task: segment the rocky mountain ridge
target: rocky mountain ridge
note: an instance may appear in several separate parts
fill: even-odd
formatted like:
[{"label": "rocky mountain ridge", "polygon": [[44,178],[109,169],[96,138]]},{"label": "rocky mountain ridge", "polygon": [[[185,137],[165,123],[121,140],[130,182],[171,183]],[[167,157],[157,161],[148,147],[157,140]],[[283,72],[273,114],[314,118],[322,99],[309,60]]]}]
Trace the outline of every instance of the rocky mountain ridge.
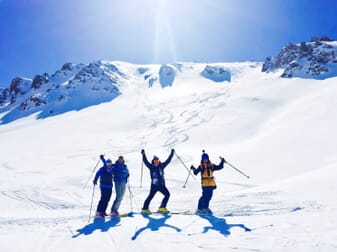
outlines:
[{"label": "rocky mountain ridge", "polygon": [[329,41],[315,40],[308,42],[303,42],[299,44],[295,44],[289,43],[285,45],[277,56],[273,57],[267,57],[262,68],[262,72],[274,72],[279,70],[283,70],[281,77],[291,78],[293,77],[308,78],[323,79],[335,76],[337,75],[337,41]]}]

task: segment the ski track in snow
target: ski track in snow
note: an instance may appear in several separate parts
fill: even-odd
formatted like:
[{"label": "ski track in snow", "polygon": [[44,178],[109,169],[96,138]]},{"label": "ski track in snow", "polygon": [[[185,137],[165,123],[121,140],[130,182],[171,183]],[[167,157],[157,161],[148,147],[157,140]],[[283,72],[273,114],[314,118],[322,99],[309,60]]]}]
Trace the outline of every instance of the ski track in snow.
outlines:
[{"label": "ski track in snow", "polygon": [[42,195],[41,194],[41,193],[37,191],[29,192],[30,193],[19,191],[3,191],[0,193],[4,196],[17,201],[30,204],[47,209],[64,209],[75,208],[75,204],[70,204],[62,200],[58,200]]},{"label": "ski track in snow", "polygon": [[[224,90],[226,91],[215,93],[209,93],[192,99],[191,103],[194,108],[193,110],[184,110],[179,113],[175,113],[171,112],[172,108],[171,101],[164,103],[153,105],[155,104],[149,104],[149,101],[144,102],[144,106],[148,112],[142,116],[147,121],[144,133],[130,136],[130,138],[135,139],[133,143],[141,143],[131,148],[129,145],[124,147],[119,145],[118,148],[123,150],[124,153],[130,153],[139,152],[139,149],[143,147],[145,143],[153,141],[153,139],[160,136],[162,138],[167,135],[166,140],[162,140],[163,142],[162,147],[169,150],[180,143],[187,142],[190,138],[187,132],[191,127],[196,127],[207,122],[211,118],[203,116],[203,108],[205,107],[209,110],[219,108],[225,105],[225,104],[222,100],[229,96],[229,90]],[[184,108],[184,101],[177,101],[174,108],[175,109],[180,106]],[[117,149],[116,145],[111,145],[111,149]],[[155,133],[158,128],[162,131]],[[155,132],[147,133],[152,130]]]},{"label": "ski track in snow", "polygon": [[[148,127],[151,129],[161,128],[162,130],[161,136],[164,136],[166,132],[168,136],[162,147],[166,149],[172,148],[180,143],[183,143],[188,141],[190,137],[187,133],[188,129],[192,127],[196,127],[202,124],[207,122],[211,118],[206,118],[202,115],[204,106],[209,110],[220,108],[226,104],[222,101],[216,101],[227,98],[229,95],[229,91],[227,90],[221,93],[211,93],[205,94],[200,97],[194,98],[190,103],[195,110],[184,110],[179,113],[174,113],[170,111],[172,108],[171,102],[163,103],[156,106],[152,105],[145,105],[150,115],[144,117],[152,121]],[[146,142],[145,139],[147,139],[149,135],[141,137],[140,142]],[[181,106],[178,101],[175,105],[177,107]],[[175,118],[175,114],[178,114],[179,116]]]},{"label": "ski track in snow", "polygon": [[253,194],[239,194],[227,199],[225,197],[224,201],[226,202],[225,207],[220,207],[222,206],[218,204],[216,208],[223,208],[225,213],[224,216],[237,216],[266,215],[276,215],[285,214],[298,211],[319,211],[321,207],[317,202],[313,201],[306,201],[293,203],[289,203],[281,201],[276,201],[273,199],[277,192],[261,192]]}]

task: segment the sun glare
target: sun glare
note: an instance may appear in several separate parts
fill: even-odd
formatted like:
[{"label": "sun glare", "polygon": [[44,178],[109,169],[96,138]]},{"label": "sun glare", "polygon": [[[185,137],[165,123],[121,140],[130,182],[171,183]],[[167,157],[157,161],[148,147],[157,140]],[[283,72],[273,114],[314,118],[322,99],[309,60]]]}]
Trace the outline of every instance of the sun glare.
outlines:
[{"label": "sun glare", "polygon": [[156,3],[155,24],[155,32],[154,55],[154,62],[161,62],[165,59],[170,61],[175,62],[177,59],[176,55],[175,42],[172,31],[167,0],[156,0],[155,5]]},{"label": "sun glare", "polygon": [[154,63],[172,63],[180,59],[177,50],[178,41],[183,44],[185,40],[188,41],[199,32],[198,27],[204,22],[203,17],[205,15],[205,11],[208,13],[214,13],[225,12],[223,8],[223,4],[221,4],[217,1],[211,0],[187,0],[183,1],[173,0],[152,0],[147,4],[151,4],[155,12],[155,18],[154,22],[155,30],[154,40],[153,59]]}]

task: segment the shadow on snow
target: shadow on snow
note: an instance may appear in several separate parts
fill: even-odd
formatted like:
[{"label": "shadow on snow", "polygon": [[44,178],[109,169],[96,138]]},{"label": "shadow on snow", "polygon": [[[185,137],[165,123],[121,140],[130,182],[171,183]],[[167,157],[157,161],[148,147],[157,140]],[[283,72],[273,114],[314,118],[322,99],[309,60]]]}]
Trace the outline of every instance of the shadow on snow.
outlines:
[{"label": "shadow on snow", "polygon": [[139,229],[138,229],[132,237],[131,240],[135,240],[142,232],[148,229],[152,231],[157,231],[162,227],[166,227],[171,228],[177,231],[177,232],[181,232],[181,229],[172,225],[167,224],[165,223],[170,217],[171,219],[171,215],[164,215],[158,218],[158,216],[155,218],[147,214],[142,214],[143,217],[149,220],[148,224],[146,226]]},{"label": "shadow on snow", "polygon": [[243,224],[227,224],[226,220],[224,218],[220,218],[213,215],[200,215],[199,214],[200,218],[207,220],[211,225],[212,226],[205,226],[202,233],[206,233],[210,230],[218,231],[221,234],[225,236],[231,235],[230,234],[230,229],[234,227],[238,227],[244,229],[245,232],[249,232],[252,230],[248,228]]},{"label": "shadow on snow", "polygon": [[116,91],[108,94],[109,95],[102,95],[100,96],[96,94],[86,95],[80,95],[72,97],[71,100],[66,103],[54,103],[38,106],[29,110],[22,110],[19,105],[12,108],[4,107],[0,109],[0,114],[5,113],[0,119],[0,126],[22,118],[36,114],[36,119],[45,119],[51,117],[60,115],[69,112],[82,110],[92,106],[99,105],[103,103],[109,102],[113,100],[121,94],[119,92],[116,88]]},{"label": "shadow on snow", "polygon": [[81,235],[88,235],[92,234],[95,230],[101,230],[101,232],[106,232],[111,228],[119,225],[120,221],[120,218],[112,218],[111,220],[107,221],[106,222],[104,218],[95,218],[93,222],[87,225],[82,228],[77,230],[77,234],[73,234],[72,238],[76,238]]},{"label": "shadow on snow", "polygon": [[[238,227],[242,229],[246,232],[250,232],[252,230],[243,224],[228,224],[224,218],[220,218],[213,215],[199,215],[199,217],[209,222],[210,226],[204,226],[202,233],[206,233],[210,230],[216,231],[225,236],[230,236],[230,229],[234,227]],[[165,227],[173,229],[178,232],[182,232],[181,228],[165,223],[165,222],[173,216],[168,214],[166,215],[152,217],[152,215],[142,214],[143,217],[148,220],[147,225],[137,230],[130,240],[136,240],[141,233],[148,229],[152,231],[159,231],[160,227]],[[95,230],[99,230],[102,232],[107,232],[111,228],[120,225],[120,218],[113,218],[107,222],[102,218],[97,218],[91,223],[87,225],[82,228],[77,230],[77,234],[73,234],[72,238],[76,238],[81,235],[88,235],[92,234]]]},{"label": "shadow on snow", "polygon": [[[228,224],[224,218],[220,218],[213,215],[199,215],[199,217],[208,221],[211,225],[209,226],[205,226],[203,229],[202,233],[206,233],[210,230],[212,230],[216,231],[225,236],[229,236],[230,234],[230,229],[234,227],[238,227],[243,229],[245,232],[249,232],[252,230],[243,224]],[[148,229],[152,231],[157,231],[162,227],[166,227],[171,228],[177,231],[177,232],[181,232],[183,230],[173,225],[166,224],[166,221],[173,215],[163,215],[162,217],[158,218],[154,218],[149,215],[143,215],[143,217],[149,220],[149,221],[146,226],[141,228],[137,230],[131,239],[134,240],[143,232]]]}]

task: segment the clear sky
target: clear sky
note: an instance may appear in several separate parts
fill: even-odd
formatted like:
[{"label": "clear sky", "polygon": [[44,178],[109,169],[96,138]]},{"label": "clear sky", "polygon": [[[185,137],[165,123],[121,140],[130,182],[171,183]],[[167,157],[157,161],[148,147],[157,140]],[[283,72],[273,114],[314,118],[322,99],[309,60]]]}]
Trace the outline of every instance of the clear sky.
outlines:
[{"label": "clear sky", "polygon": [[0,0],[0,86],[8,87],[12,78],[19,76],[33,78],[36,74],[53,73],[66,62],[79,63],[88,63],[100,59],[125,61],[138,64],[159,63],[170,63],[178,61],[218,62],[244,61],[248,60],[263,61],[268,56],[275,56],[286,42],[297,43],[310,40],[312,36],[326,35],[333,39],[337,39],[337,0],[331,0]]}]

